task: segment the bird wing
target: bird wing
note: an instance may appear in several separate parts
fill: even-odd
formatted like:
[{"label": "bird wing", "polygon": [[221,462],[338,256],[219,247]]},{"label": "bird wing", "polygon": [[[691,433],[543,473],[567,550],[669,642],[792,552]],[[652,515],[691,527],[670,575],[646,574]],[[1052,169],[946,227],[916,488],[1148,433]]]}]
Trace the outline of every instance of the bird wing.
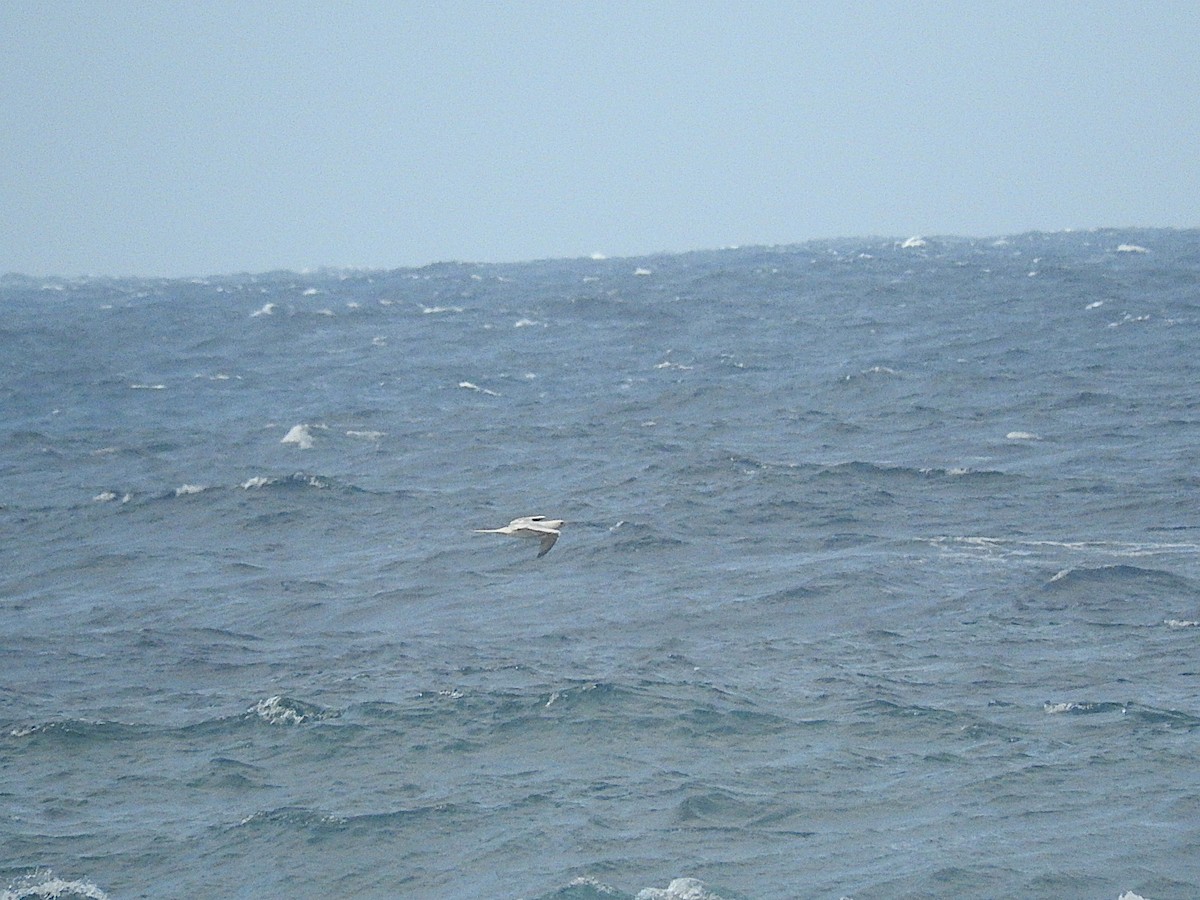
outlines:
[{"label": "bird wing", "polygon": [[544,556],[553,546],[559,535],[559,531],[551,529],[541,533],[540,540],[540,549],[537,558]]},{"label": "bird wing", "polygon": [[539,523],[545,521],[546,517],[542,515],[535,515],[533,516],[526,516],[515,518],[509,523],[509,527],[516,528],[535,526]]}]

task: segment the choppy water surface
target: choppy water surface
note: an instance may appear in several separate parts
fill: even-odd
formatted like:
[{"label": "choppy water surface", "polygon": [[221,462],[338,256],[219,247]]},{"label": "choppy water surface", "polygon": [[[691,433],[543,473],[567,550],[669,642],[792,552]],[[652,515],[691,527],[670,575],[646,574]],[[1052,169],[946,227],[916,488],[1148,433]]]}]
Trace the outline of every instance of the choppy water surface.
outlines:
[{"label": "choppy water surface", "polygon": [[[1200,232],[1155,230],[1023,235],[1001,240],[845,241],[644,258],[234,276],[186,281],[5,278],[0,287],[0,897],[137,897],[726,898],[995,896],[1192,898],[1200,893],[1200,802],[1192,784],[1200,737],[1200,393]],[[567,519],[561,540],[539,561],[536,544],[472,532],[533,512]]]}]

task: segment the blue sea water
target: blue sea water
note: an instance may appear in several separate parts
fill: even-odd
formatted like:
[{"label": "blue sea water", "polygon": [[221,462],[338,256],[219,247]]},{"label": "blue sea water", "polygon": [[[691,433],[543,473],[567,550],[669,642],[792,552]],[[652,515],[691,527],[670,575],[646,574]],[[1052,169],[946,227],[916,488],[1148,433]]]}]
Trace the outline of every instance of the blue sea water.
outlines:
[{"label": "blue sea water", "polygon": [[[228,276],[186,280],[3,278],[0,305],[0,897],[367,897],[692,900],[927,897],[1192,898],[1200,895],[1200,469],[1200,231],[1104,230],[989,239],[845,240],[638,258]],[[568,520],[554,549],[475,530],[537,513]]]}]

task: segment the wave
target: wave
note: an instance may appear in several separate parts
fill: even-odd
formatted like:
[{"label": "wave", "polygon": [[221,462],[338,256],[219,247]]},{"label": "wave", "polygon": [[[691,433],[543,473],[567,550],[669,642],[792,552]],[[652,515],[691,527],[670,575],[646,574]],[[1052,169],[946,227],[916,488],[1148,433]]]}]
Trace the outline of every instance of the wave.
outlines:
[{"label": "wave", "polygon": [[1097,715],[1102,716],[1106,715],[1118,717],[1139,725],[1176,730],[1191,731],[1200,728],[1200,717],[1177,710],[1159,708],[1131,702],[1092,701],[1081,700],[1073,701],[1044,702],[1043,708],[1046,715],[1090,716]]},{"label": "wave", "polygon": [[259,700],[241,714],[217,716],[183,724],[175,722],[128,723],[69,718],[29,723],[9,723],[0,730],[0,740],[43,742],[59,748],[64,744],[86,744],[96,742],[114,742],[152,738],[173,732],[194,737],[198,733],[234,731],[248,723],[263,723],[274,726],[291,726],[316,723],[339,718],[342,714],[338,710],[280,695],[272,695]]},{"label": "wave", "polygon": [[298,725],[305,722],[313,722],[336,717],[338,713],[311,703],[307,703],[280,695],[273,695],[258,702],[246,713],[248,717],[253,716],[271,725]]},{"label": "wave", "polygon": [[0,891],[0,900],[77,900],[108,900],[108,894],[91,882],[83,880],[67,880],[53,874],[50,869],[34,871],[11,882],[8,887]]},{"label": "wave", "polygon": [[539,896],[535,900],[739,900],[741,895],[731,893],[723,888],[717,889],[698,879],[691,877],[681,877],[672,880],[666,888],[646,887],[634,894],[630,894],[610,884],[590,876],[581,876],[573,879],[566,885]]},{"label": "wave", "polygon": [[202,495],[213,497],[233,491],[250,492],[283,492],[315,490],[351,494],[370,494],[375,492],[334,477],[307,472],[299,471],[286,475],[254,475],[235,485],[217,485],[185,482],[169,490],[138,496],[132,492],[105,489],[91,497],[92,503],[118,503],[122,506],[129,505],[137,506],[168,501],[184,500]]},{"label": "wave", "polygon": [[15,740],[51,741],[56,744],[69,743],[86,743],[96,741],[117,741],[144,736],[150,730],[147,726],[135,725],[113,722],[68,718],[43,722],[8,725],[0,736]]},{"label": "wave", "polygon": [[631,684],[597,681],[574,681],[557,685],[535,684],[519,690],[478,692],[459,688],[439,688],[421,692],[416,703],[382,708],[378,703],[353,707],[344,714],[351,722],[360,722],[367,717],[404,727],[416,721],[439,720],[448,726],[455,737],[483,742],[490,735],[544,732],[577,733],[585,739],[607,723],[616,729],[651,734],[668,734],[690,740],[741,740],[757,736],[780,734],[794,728],[823,725],[820,720],[800,722],[756,708],[755,704],[712,687],[643,679]]},{"label": "wave", "polygon": [[635,900],[721,900],[732,899],[732,895],[723,893],[719,894],[711,889],[703,882],[697,879],[689,877],[673,879],[665,889],[647,888],[640,891],[636,896]]},{"label": "wave", "polygon": [[615,547],[624,552],[637,552],[685,546],[686,542],[679,538],[664,534],[652,525],[622,520],[610,527],[609,532],[615,536]]},{"label": "wave", "polygon": [[366,492],[353,484],[345,484],[331,477],[298,471],[285,476],[252,476],[238,486],[245,491],[265,490],[276,490],[280,491],[314,489],[321,490],[337,490],[349,492]]},{"label": "wave", "polygon": [[311,449],[314,445],[314,440],[311,429],[318,426],[306,424],[297,424],[290,429],[280,441],[281,444],[295,444],[299,449],[304,450]]},{"label": "wave", "polygon": [[861,703],[856,707],[858,711],[871,717],[888,718],[897,718],[905,721],[919,719],[953,725],[972,719],[968,714],[952,710],[911,704],[899,703],[883,699],[872,699]]},{"label": "wave", "polygon": [[1018,609],[1036,605],[1048,610],[1066,611],[1091,625],[1102,627],[1160,627],[1163,622],[1182,621],[1177,614],[1193,610],[1200,586],[1191,578],[1163,569],[1120,563],[1070,565],[1057,569],[1042,569],[1047,573],[1036,593],[1025,593],[1015,601]]},{"label": "wave", "polygon": [[870,479],[936,480],[971,481],[1012,481],[1021,480],[1019,476],[996,470],[961,467],[916,467],[900,465],[889,465],[856,461],[843,463],[825,467],[822,474],[838,476],[849,474]]},{"label": "wave", "polygon": [[302,806],[291,805],[254,812],[228,828],[229,832],[247,829],[292,834],[297,832],[310,833],[339,834],[357,837],[367,833],[378,838],[379,833],[411,828],[413,821],[432,818],[443,824],[446,819],[458,817],[465,821],[476,817],[480,814],[476,804],[437,803],[384,812],[341,815]]},{"label": "wave", "polygon": [[1092,592],[1100,588],[1108,589],[1118,594],[1129,592],[1141,595],[1152,593],[1157,596],[1168,595],[1194,596],[1197,592],[1197,585],[1190,579],[1165,570],[1121,563],[1093,566],[1070,567],[1056,572],[1043,586],[1049,591],[1070,591],[1084,588]]},{"label": "wave", "polygon": [[536,900],[615,900],[628,900],[632,896],[611,885],[588,876],[581,876],[571,880],[567,885],[539,896]]},{"label": "wave", "polygon": [[187,787],[205,790],[226,790],[235,791],[244,796],[254,790],[268,787],[269,781],[263,769],[258,766],[225,757],[218,757],[213,759],[197,774],[187,781]]},{"label": "wave", "polygon": [[924,467],[851,460],[835,463],[789,462],[766,461],[739,454],[730,454],[727,459],[736,465],[764,471],[828,479],[843,479],[849,476],[862,481],[928,481],[932,480],[961,481],[1021,481],[1022,476],[991,469],[975,469],[967,467],[944,467],[934,466]]},{"label": "wave", "polygon": [[1134,557],[1177,554],[1200,555],[1200,545],[1192,543],[1169,542],[1165,543],[1082,540],[1061,540],[976,536],[941,536],[929,539],[932,544],[967,546],[991,549],[1014,549],[1026,554],[1036,551],[1064,551],[1086,552],[1125,557]]},{"label": "wave", "polygon": [[1127,710],[1126,704],[1110,702],[1076,701],[1049,702],[1043,704],[1044,712],[1048,715],[1091,715],[1117,712],[1123,715]]}]

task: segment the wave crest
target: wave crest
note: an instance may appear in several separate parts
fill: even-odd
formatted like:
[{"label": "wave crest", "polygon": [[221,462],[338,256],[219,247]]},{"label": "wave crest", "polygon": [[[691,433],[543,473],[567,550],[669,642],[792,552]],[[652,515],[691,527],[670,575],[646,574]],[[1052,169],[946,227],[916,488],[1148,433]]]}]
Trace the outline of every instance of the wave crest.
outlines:
[{"label": "wave crest", "polygon": [[26,900],[30,898],[41,900],[108,900],[108,896],[102,889],[88,881],[79,880],[69,881],[55,875],[49,870],[39,870],[11,882],[7,888],[0,892],[0,900]]},{"label": "wave crest", "polygon": [[310,721],[317,721],[335,716],[336,713],[314,704],[306,703],[279,695],[274,695],[257,702],[248,712],[271,725],[296,725]]}]

